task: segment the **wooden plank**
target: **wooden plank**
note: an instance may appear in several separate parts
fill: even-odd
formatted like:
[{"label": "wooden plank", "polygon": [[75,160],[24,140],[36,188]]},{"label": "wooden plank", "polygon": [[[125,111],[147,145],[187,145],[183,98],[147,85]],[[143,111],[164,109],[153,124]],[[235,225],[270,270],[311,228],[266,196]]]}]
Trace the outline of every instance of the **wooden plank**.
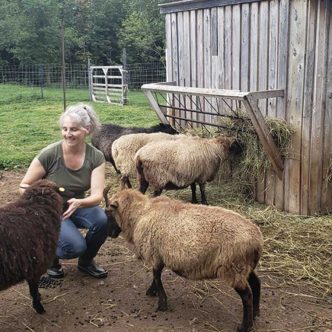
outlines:
[{"label": "wooden plank", "polygon": [[[198,67],[197,60],[197,41],[196,20],[196,10],[195,12],[194,10],[190,12],[190,30],[191,48],[190,57],[191,79],[191,86],[193,87],[197,87],[197,65]],[[192,98],[193,100],[192,107],[196,107],[197,101],[197,97],[193,96]],[[194,113],[192,116],[193,119],[196,120],[198,119],[197,114],[198,113]],[[197,123],[194,123],[193,127],[197,127]]]},{"label": "wooden plank", "polygon": [[168,124],[168,121],[163,113],[160,108],[157,102],[151,92],[152,91],[147,90],[143,90],[150,104],[150,105],[155,111],[161,122],[165,124]]},{"label": "wooden plank", "polygon": [[169,14],[165,16],[165,23],[166,43],[166,51],[165,49],[166,55],[166,81],[173,81],[173,73],[172,54],[172,30],[171,15]]},{"label": "wooden plank", "polygon": [[[225,85],[225,74],[224,76],[225,68],[225,64],[224,66],[225,60],[224,38],[224,24],[225,20],[224,13],[224,8],[222,7],[218,9],[218,13],[217,11],[218,19],[218,50],[217,71],[217,76],[216,78],[217,82],[217,86],[215,86],[219,89],[224,89]],[[225,107],[224,103],[222,99],[218,99],[219,103],[219,107],[218,109],[219,113],[224,114],[225,114]]]},{"label": "wooden plank", "polygon": [[[197,87],[202,88],[204,87],[204,49],[203,44],[204,46],[204,40],[203,19],[203,11],[198,9],[197,14]],[[203,112],[204,110],[204,105],[203,98],[199,97],[197,99],[197,105],[199,109],[200,107]],[[203,121],[204,117],[203,118],[203,114],[199,114],[198,117],[199,121]]]},{"label": "wooden plank", "polygon": [[307,28],[306,47],[305,70],[305,77],[304,88],[305,92],[303,98],[302,128],[301,137],[302,142],[301,157],[301,184],[300,199],[300,214],[309,214],[309,204],[310,166],[311,127],[313,104],[314,77],[315,75],[315,58],[316,36],[316,32],[317,2],[315,1],[309,0],[308,5],[308,19]]},{"label": "wooden plank", "polygon": [[[216,8],[212,8],[211,11],[211,68],[212,66],[211,73],[211,87],[214,88],[218,88],[219,63],[219,59],[218,56],[219,52],[218,47],[218,39],[219,41],[218,35],[219,31],[218,30],[218,18],[218,9]],[[212,105],[214,110],[218,108],[217,102],[217,98],[212,98]],[[217,120],[217,116],[212,116],[212,120],[211,120],[214,124]],[[217,112],[213,111],[215,113]]]},{"label": "wooden plank", "polygon": [[[172,15],[171,13],[171,21],[172,41],[172,52],[171,59],[172,57],[173,75],[173,81],[176,81],[176,84],[179,85],[179,64],[178,43],[178,29],[177,18],[177,14],[173,13]],[[172,103],[174,106],[178,106],[178,104],[176,101],[175,95],[172,95]],[[178,111],[174,111],[174,115],[178,116],[179,112]],[[175,122],[174,121],[174,125],[177,129],[179,125]]]},{"label": "wooden plank", "polygon": [[[184,41],[184,37],[185,29],[187,32],[188,28],[184,29],[184,24],[183,19],[184,13],[182,12],[178,12],[177,15],[177,25],[178,47],[178,55],[179,59],[178,63],[179,73],[179,83],[177,83],[181,86],[185,86],[185,80],[184,63],[185,63],[184,59],[185,55]],[[184,107],[184,97],[180,95],[178,95],[176,105],[182,108]],[[180,119],[185,117],[185,112],[183,111],[179,111],[179,115]],[[185,127],[185,121],[181,120],[180,123],[180,127],[183,128]]]},{"label": "wooden plank", "polygon": [[[183,59],[182,57],[183,65],[183,76],[184,86],[191,86],[191,76],[190,74],[191,70],[190,66],[191,60],[190,54],[191,50],[191,46],[190,25],[190,21],[189,12],[184,12],[183,15]],[[184,96],[183,101],[185,108],[191,108],[191,102],[189,96]],[[184,116],[186,117],[184,118],[191,118],[191,116],[190,112],[185,112]],[[186,120],[185,125],[190,125],[190,120],[188,123]]]},{"label": "wooden plank", "polygon": [[240,85],[239,89],[242,91],[249,91],[249,55],[250,27],[249,8],[249,4],[243,4],[241,10],[241,53],[240,68],[241,66],[240,73]]},{"label": "wooden plank", "polygon": [[[278,65],[277,61],[278,45],[278,29],[279,11],[278,0],[271,0],[269,8],[269,42],[268,53],[268,89],[277,89],[277,79]],[[266,178],[265,183],[266,187],[265,192],[265,202],[269,205],[275,205],[275,191],[276,175],[273,170],[268,170],[266,173]],[[276,99],[274,98],[272,99],[268,99],[267,108],[267,116],[272,118],[276,118]]]},{"label": "wooden plank", "polygon": [[[186,94],[200,95],[213,96],[229,98],[239,100],[243,99],[244,97],[248,95],[248,92],[243,92],[232,90],[211,89],[203,88],[186,87],[165,85],[151,83],[142,85],[141,89],[147,89],[153,91],[159,91],[175,93]],[[255,94],[252,95],[255,97]]]},{"label": "wooden plank", "polygon": [[[169,82],[173,81],[173,73],[172,52],[172,25],[171,16],[172,15],[168,14],[165,17],[165,21],[166,43],[166,49],[165,53],[166,63],[166,80]],[[172,94],[167,94],[167,101],[168,105],[172,105],[173,101],[172,100]],[[167,114],[174,115],[174,112],[172,108],[168,108],[166,112]],[[170,122],[171,125],[175,127],[175,123],[173,119]]]},{"label": "wooden plank", "polygon": [[[204,24],[204,65],[203,63],[204,71],[204,87],[207,88],[211,88],[211,14],[209,9],[205,9],[203,12]],[[211,98],[208,98],[209,102],[205,101],[204,113],[205,111],[211,112],[211,108],[209,103],[211,102]],[[211,123],[211,115],[206,115],[204,114],[204,121],[207,122]]]},{"label": "wooden plank", "polygon": [[257,100],[253,99],[253,98],[250,94],[244,98],[243,102],[246,108],[246,110],[257,133],[259,137],[260,141],[267,156],[270,160],[275,171],[278,177],[281,179],[283,175],[283,161],[269,131],[266,126],[263,115],[262,114],[258,107]]},{"label": "wooden plank", "polygon": [[217,8],[212,8],[211,11],[211,56],[218,56],[219,52],[218,51],[218,13]]},{"label": "wooden plank", "polygon": [[301,186],[300,167],[300,158],[302,145],[301,142],[302,116],[304,83],[304,70],[305,50],[307,14],[306,10],[307,2],[300,0],[292,0],[290,7],[289,47],[291,51],[289,53],[288,88],[287,94],[288,98],[287,103],[287,121],[292,125],[295,130],[291,144],[288,163],[288,171],[285,180],[285,191],[289,194],[285,200],[285,210],[296,214],[300,214],[300,190]]},{"label": "wooden plank", "polygon": [[225,55],[225,78],[224,80],[225,84],[224,88],[227,89],[232,89],[232,18],[232,8],[231,6],[227,6],[226,8],[225,6],[225,26],[224,24],[225,31],[224,35]]},{"label": "wooden plank", "polygon": [[321,200],[323,176],[322,172],[323,168],[323,162],[324,124],[325,96],[326,82],[326,72],[327,54],[328,46],[326,42],[328,37],[328,21],[327,0],[322,0],[318,2],[316,40],[316,56],[314,82],[314,100],[311,133],[310,171],[310,185],[309,214],[312,215],[321,212]]},{"label": "wooden plank", "polygon": [[210,0],[208,1],[204,0],[191,0],[187,1],[179,1],[161,4],[159,5],[161,14],[165,14],[175,12],[192,10],[196,9],[204,9],[216,7],[221,6],[233,5],[246,3],[250,3],[260,1],[258,0]]},{"label": "wooden plank", "polygon": [[326,80],[325,101],[326,101],[324,125],[324,150],[323,154],[324,158],[323,169],[323,174],[324,178],[322,192],[322,211],[323,213],[332,211],[332,180],[327,182],[329,174],[330,166],[332,162],[332,3],[328,1],[329,23],[329,32],[327,41],[328,49],[327,74]]},{"label": "wooden plank", "polygon": [[[268,76],[268,56],[269,28],[268,24],[269,16],[269,2],[265,1],[259,3],[258,38],[258,90],[265,90],[268,88],[268,84],[267,80]],[[266,199],[266,192],[265,173],[257,182],[257,200],[262,203],[265,203]],[[264,117],[267,115],[267,100],[258,100],[258,106],[262,113]]]},{"label": "wooden plank", "polygon": [[257,91],[258,89],[258,47],[259,49],[258,40],[258,3],[254,3],[251,5],[250,26],[250,53],[249,76],[249,91]]},{"label": "wooden plank", "polygon": [[[279,20],[278,24],[279,28],[278,43],[278,88],[285,89],[285,94],[284,98],[277,98],[277,106],[276,104],[277,117],[285,120],[286,118],[287,83],[288,63],[288,54],[289,50],[288,45],[289,17],[289,0],[280,0],[279,7]],[[285,175],[281,181],[276,177],[275,192],[275,206],[280,209],[284,211],[285,193],[284,189],[285,187]],[[287,174],[288,170],[288,161],[286,157],[284,164],[285,169],[283,174]]]},{"label": "wooden plank", "polygon": [[240,64],[241,56],[240,58],[241,52],[241,7],[238,5],[234,5],[232,9],[232,65],[232,85],[231,89],[240,90]]}]

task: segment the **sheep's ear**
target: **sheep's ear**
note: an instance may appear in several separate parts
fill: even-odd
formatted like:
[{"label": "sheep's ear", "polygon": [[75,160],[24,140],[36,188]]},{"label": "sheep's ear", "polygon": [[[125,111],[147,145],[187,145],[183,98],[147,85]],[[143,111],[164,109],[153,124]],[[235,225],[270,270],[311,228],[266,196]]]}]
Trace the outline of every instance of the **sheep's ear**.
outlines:
[{"label": "sheep's ear", "polygon": [[117,200],[116,202],[115,200],[115,202],[110,203],[110,207],[114,209],[117,209],[119,205]]}]

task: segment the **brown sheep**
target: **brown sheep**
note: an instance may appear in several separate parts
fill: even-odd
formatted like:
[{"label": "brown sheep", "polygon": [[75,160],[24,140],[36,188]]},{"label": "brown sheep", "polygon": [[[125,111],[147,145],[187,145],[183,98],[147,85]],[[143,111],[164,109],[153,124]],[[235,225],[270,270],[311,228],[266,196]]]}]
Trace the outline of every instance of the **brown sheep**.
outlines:
[{"label": "brown sheep", "polygon": [[59,193],[59,189],[53,182],[46,180],[39,180],[34,184],[27,188],[21,197],[14,202],[0,208],[0,257],[1,261],[0,270],[0,290],[6,289],[24,280],[27,280],[32,301],[33,308],[40,314],[46,311],[40,301],[40,295],[38,291],[38,284],[40,277],[44,274],[51,263],[54,257],[58,240],[63,201]]},{"label": "brown sheep", "polygon": [[239,331],[248,332],[253,325],[253,320],[259,312],[260,292],[260,281],[254,270],[257,265],[262,253],[263,240],[261,231],[254,223],[235,212],[219,207],[213,207],[186,203],[165,197],[149,198],[137,191],[127,188],[112,196],[107,204],[107,208],[112,216],[109,229],[116,228],[113,236],[118,234],[120,230],[127,241],[132,244],[138,257],[153,268],[153,281],[147,292],[148,296],[159,296],[158,309],[163,311],[167,309],[167,297],[161,281],[161,274],[164,267],[168,268],[183,277],[194,280],[217,278],[221,279],[235,289],[242,299],[243,307],[243,319]]}]

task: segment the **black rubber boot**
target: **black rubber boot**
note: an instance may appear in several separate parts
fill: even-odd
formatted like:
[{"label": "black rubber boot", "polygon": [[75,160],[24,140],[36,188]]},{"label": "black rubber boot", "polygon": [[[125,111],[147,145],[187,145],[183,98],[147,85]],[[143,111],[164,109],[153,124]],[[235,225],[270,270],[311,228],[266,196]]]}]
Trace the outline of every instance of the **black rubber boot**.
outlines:
[{"label": "black rubber boot", "polygon": [[108,272],[101,267],[97,265],[93,259],[89,260],[85,260],[81,258],[79,258],[78,263],[78,269],[83,272],[90,275],[91,276],[97,278],[103,278],[107,277],[108,273]]},{"label": "black rubber boot", "polygon": [[57,279],[65,277],[64,276],[64,272],[62,268],[60,262],[59,264],[59,259],[60,258],[56,257],[55,258],[53,261],[51,266],[47,269],[47,273],[49,277],[53,278],[57,278]]}]

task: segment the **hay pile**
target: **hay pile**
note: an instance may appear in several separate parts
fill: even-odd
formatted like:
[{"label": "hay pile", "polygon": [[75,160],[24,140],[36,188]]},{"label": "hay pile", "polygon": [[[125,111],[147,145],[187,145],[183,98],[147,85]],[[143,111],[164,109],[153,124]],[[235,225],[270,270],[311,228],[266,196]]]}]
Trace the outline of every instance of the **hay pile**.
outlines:
[{"label": "hay pile", "polygon": [[[263,233],[264,239],[264,249],[263,256],[260,262],[259,273],[264,272],[272,279],[282,280],[284,284],[289,285],[301,286],[305,285],[310,287],[316,294],[325,298],[331,298],[332,294],[332,239],[332,216],[310,217],[296,216],[285,213],[274,208],[252,201],[246,200],[243,194],[238,193],[234,193],[233,185],[224,183],[221,187],[216,181],[207,187],[207,192],[210,204],[220,206],[234,210],[252,219],[259,226]],[[183,198],[190,200],[190,194],[188,191],[188,196]]]},{"label": "hay pile", "polygon": [[[264,151],[257,134],[249,118],[242,111],[237,111],[233,116],[221,117],[218,123],[219,128],[204,127],[198,128],[197,127],[184,130],[183,132],[190,135],[204,137],[210,137],[220,135],[236,137],[237,141],[241,144],[243,150],[240,155],[232,155],[230,160],[222,165],[218,178],[219,182],[228,179],[231,181],[234,191],[242,193],[248,198],[254,197],[255,184],[258,178],[263,178],[265,173],[271,169],[271,163]],[[266,124],[271,135],[282,157],[286,158],[288,154],[288,149],[291,138],[295,130],[284,120],[276,118],[265,118]]]},{"label": "hay pile", "polygon": [[[220,121],[222,126],[220,130],[221,134],[235,135],[243,147],[243,153],[235,158],[232,162],[233,175],[232,180],[234,186],[240,191],[246,194],[247,196],[252,197],[254,193],[254,187],[257,179],[262,177],[271,167],[271,163],[270,160],[265,153],[262,146],[249,118],[241,113],[238,113],[236,118],[226,118]],[[287,157],[287,151],[289,143],[294,131],[288,123],[282,119],[272,118],[265,118],[266,124],[271,135],[282,157]]]}]

